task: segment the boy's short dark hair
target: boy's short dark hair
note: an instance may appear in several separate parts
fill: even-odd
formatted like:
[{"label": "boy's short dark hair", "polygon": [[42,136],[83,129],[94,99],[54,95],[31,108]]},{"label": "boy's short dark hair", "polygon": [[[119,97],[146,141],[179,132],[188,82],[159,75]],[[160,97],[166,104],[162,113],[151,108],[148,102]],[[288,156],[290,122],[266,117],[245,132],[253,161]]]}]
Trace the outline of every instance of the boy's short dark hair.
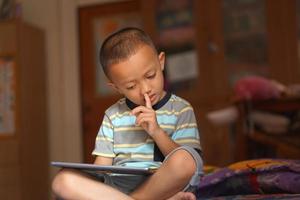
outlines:
[{"label": "boy's short dark hair", "polygon": [[128,28],[121,29],[106,38],[102,45],[100,52],[100,62],[102,66],[104,72],[107,77],[110,78],[108,69],[110,65],[116,64],[127,59],[131,56],[135,54],[140,47],[144,45],[147,45],[153,48],[156,53],[156,49],[150,37],[142,30],[137,28],[131,27],[126,27]]}]

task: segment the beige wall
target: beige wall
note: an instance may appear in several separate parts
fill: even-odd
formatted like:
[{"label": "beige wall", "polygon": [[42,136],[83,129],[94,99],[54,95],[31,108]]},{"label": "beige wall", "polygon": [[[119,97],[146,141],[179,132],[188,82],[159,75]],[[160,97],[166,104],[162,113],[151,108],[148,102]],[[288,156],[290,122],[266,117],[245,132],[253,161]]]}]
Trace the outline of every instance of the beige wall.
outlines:
[{"label": "beige wall", "polygon": [[[31,23],[45,30],[46,38],[47,66],[48,101],[49,129],[49,156],[50,160],[55,160],[81,162],[82,158],[81,133],[80,114],[79,82],[77,50],[76,13],[76,1],[72,0],[22,0],[23,12],[23,17],[24,21]],[[49,167],[52,178],[57,169]]]}]

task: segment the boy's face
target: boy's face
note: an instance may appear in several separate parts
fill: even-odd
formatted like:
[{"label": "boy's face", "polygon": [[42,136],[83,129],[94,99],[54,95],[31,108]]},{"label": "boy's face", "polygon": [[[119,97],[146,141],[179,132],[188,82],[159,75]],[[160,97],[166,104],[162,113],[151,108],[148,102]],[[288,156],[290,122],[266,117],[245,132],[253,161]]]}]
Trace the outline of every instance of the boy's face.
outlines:
[{"label": "boy's face", "polygon": [[155,52],[149,45],[144,45],[138,49],[137,52],[126,60],[113,65],[109,67],[109,71],[111,79],[109,85],[125,96],[130,100],[136,104],[141,105],[145,105],[144,94],[148,94],[152,105],[156,104],[165,95],[164,86],[164,80],[162,72],[164,68],[165,57],[164,53],[160,53],[158,56]]}]

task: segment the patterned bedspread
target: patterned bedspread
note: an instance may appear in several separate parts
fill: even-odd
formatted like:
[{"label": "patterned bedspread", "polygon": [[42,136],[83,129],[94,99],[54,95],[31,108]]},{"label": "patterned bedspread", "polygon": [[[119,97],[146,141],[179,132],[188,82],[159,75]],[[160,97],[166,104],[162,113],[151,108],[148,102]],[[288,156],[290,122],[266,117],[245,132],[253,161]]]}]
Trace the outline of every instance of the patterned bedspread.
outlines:
[{"label": "patterned bedspread", "polygon": [[282,200],[286,199],[293,200],[299,200],[300,198],[300,194],[277,194],[261,195],[255,194],[257,195],[245,195],[227,196],[220,197],[204,198],[199,198],[196,200],[274,200]]},{"label": "patterned bedspread", "polygon": [[300,160],[290,160],[268,159],[260,159],[256,160],[250,160],[236,163],[227,167],[215,170],[212,172],[204,176],[201,181],[197,193],[197,198],[199,199],[239,199],[243,200],[254,199],[300,199]]}]

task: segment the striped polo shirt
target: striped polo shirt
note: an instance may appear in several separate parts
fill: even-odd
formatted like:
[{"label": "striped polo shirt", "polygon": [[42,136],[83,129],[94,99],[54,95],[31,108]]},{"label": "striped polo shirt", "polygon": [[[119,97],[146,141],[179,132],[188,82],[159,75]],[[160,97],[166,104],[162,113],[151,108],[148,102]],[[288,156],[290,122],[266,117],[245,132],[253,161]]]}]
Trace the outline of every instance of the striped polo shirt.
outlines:
[{"label": "striped polo shirt", "polygon": [[[152,138],[139,126],[135,124],[136,117],[130,114],[131,110],[138,105],[136,105],[128,99],[123,98],[106,110],[103,121],[96,138],[95,148],[92,154],[98,156],[110,157],[113,158],[113,165],[118,165],[136,167],[150,167],[154,168],[160,166],[162,159],[160,158],[162,155]],[[171,93],[167,93],[162,100],[153,106],[156,113],[158,125],[169,135],[169,137],[179,145],[187,145],[201,151],[199,133],[193,109],[187,101]]]}]

